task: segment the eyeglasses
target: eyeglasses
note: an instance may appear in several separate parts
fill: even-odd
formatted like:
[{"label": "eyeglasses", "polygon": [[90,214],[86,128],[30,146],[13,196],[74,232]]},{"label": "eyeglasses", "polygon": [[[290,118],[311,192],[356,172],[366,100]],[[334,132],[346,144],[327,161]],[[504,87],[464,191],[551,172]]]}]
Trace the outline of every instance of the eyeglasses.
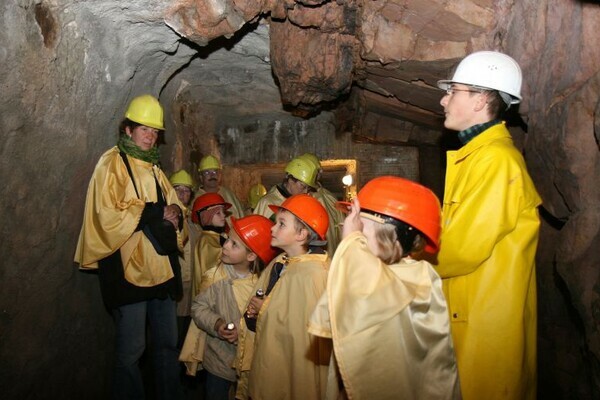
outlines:
[{"label": "eyeglasses", "polygon": [[455,93],[456,92],[462,92],[477,93],[481,93],[483,92],[479,90],[467,89],[461,89],[450,87],[449,86],[446,90],[446,94],[449,95],[451,95]]},{"label": "eyeglasses", "polygon": [[210,175],[216,175],[218,174],[218,170],[204,170],[206,171],[202,171],[202,174],[207,176]]}]

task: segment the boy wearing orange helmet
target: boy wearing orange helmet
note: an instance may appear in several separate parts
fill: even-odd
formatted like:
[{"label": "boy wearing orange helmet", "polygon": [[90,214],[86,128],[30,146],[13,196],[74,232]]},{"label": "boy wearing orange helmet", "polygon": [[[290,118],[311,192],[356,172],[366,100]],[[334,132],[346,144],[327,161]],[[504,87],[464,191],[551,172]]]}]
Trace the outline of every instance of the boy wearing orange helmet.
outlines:
[{"label": "boy wearing orange helmet", "polygon": [[294,398],[317,399],[324,398],[331,350],[331,341],[310,335],[306,329],[309,318],[326,285],[329,261],[326,253],[318,247],[326,244],[324,240],[328,226],[328,216],[326,210],[316,199],[305,193],[290,197],[279,206],[271,206],[272,211],[276,213],[276,220],[272,232],[271,245],[283,250],[284,254],[275,259],[262,275],[255,288],[264,290],[264,297],[253,296],[247,309],[246,318],[257,318],[253,354],[248,381],[249,396],[255,400]]},{"label": "boy wearing orange helmet", "polygon": [[367,183],[352,203],[339,203],[350,210],[343,227],[343,238],[332,262],[326,292],[320,300],[311,318],[309,332],[319,337],[332,338],[335,356],[328,386],[328,399],[348,398],[363,399],[460,399],[460,390],[447,309],[440,278],[428,261],[418,261],[411,256],[422,251],[437,252],[440,227],[440,212],[439,201],[429,189],[403,178],[387,176],[374,179]]}]

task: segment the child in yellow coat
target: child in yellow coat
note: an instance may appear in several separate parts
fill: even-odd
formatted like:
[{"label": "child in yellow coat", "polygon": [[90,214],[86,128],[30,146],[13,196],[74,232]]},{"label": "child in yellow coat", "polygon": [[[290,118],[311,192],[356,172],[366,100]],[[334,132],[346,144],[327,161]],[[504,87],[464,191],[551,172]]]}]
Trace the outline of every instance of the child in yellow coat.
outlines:
[{"label": "child in yellow coat", "polygon": [[[270,229],[274,224],[263,216],[253,215],[237,220],[233,216],[231,220],[232,228],[229,237],[223,246],[222,263],[206,272],[207,279],[213,280],[213,284],[202,291],[194,300],[192,306],[192,317],[197,326],[207,334],[202,367],[207,371],[205,400],[232,399],[237,378],[233,363],[236,353],[239,322],[262,266],[270,261],[278,253],[270,245]],[[221,277],[215,280],[215,276]]]},{"label": "child in yellow coat", "polygon": [[226,219],[227,215],[227,211],[232,205],[226,202],[220,194],[216,193],[205,193],[196,198],[193,205],[192,222],[199,224],[202,228],[202,232],[200,238],[196,243],[192,279],[192,300],[199,294],[202,286],[201,282],[203,274],[209,269],[213,267],[220,261],[222,249],[222,245],[225,240],[224,232],[226,234],[227,226]]},{"label": "child in yellow coat", "polygon": [[440,227],[440,214],[439,201],[430,190],[418,184],[402,178],[388,176],[374,179],[366,184],[352,203],[340,203],[350,209],[343,226],[343,238],[332,261],[326,293],[322,297],[311,318],[308,331],[315,335],[333,339],[334,355],[326,399],[440,399],[455,400],[461,397],[457,369],[450,331],[449,318],[440,278],[428,261],[419,261],[413,256],[423,250],[437,252]]},{"label": "child in yellow coat", "polygon": [[247,310],[247,317],[257,316],[254,350],[248,380],[249,396],[254,400],[292,399],[305,400],[320,399],[324,397],[331,354],[331,341],[310,335],[306,328],[310,316],[326,285],[329,260],[325,251],[319,247],[327,244],[324,240],[329,223],[327,212],[317,200],[304,193],[287,198],[280,206],[269,206],[276,214],[276,221],[272,231],[271,245],[283,250],[284,254],[273,261],[259,279],[258,286],[266,293],[263,299],[253,296]]}]

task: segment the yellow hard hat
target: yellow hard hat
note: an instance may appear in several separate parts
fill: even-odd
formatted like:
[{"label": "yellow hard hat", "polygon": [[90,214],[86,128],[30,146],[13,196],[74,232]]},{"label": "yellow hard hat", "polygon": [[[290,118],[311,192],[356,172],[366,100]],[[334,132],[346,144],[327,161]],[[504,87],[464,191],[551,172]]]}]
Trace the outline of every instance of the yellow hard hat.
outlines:
[{"label": "yellow hard hat", "polygon": [[194,184],[192,176],[186,171],[182,169],[178,171],[174,173],[173,173],[169,179],[173,187],[174,186],[185,186],[191,188],[189,189],[193,188]]},{"label": "yellow hard hat", "polygon": [[163,117],[163,109],[158,100],[153,95],[143,95],[135,98],[131,101],[125,114],[125,118],[142,125],[161,130],[164,130]]},{"label": "yellow hard hat", "polygon": [[320,169],[322,168],[321,165],[320,161],[317,156],[311,153],[305,153],[298,157],[301,158],[302,158],[312,163],[315,167],[315,168]]},{"label": "yellow hard hat", "polygon": [[317,189],[317,180],[318,168],[316,168],[314,164],[301,157],[296,157],[286,165],[285,172],[291,175],[298,180],[313,188]]},{"label": "yellow hard hat", "polygon": [[249,191],[249,200],[250,206],[253,210],[255,208],[258,202],[267,192],[265,186],[259,183],[252,186]]},{"label": "yellow hard hat", "polygon": [[210,155],[203,157],[200,161],[198,171],[201,172],[207,170],[220,170],[221,168],[220,162],[219,162],[217,158],[211,155]]}]

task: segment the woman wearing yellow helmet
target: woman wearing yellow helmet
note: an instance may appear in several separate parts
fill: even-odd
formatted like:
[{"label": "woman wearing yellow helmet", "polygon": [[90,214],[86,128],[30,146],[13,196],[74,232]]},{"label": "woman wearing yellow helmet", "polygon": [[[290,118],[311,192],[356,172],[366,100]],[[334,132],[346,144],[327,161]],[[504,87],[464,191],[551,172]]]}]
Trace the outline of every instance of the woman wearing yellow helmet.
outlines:
[{"label": "woman wearing yellow helmet", "polygon": [[180,398],[176,316],[176,299],[181,296],[181,279],[178,253],[181,249],[182,206],[175,191],[158,165],[159,155],[156,143],[159,132],[164,129],[162,108],[157,99],[149,94],[132,99],[121,124],[118,144],[102,155],[95,169],[89,185],[84,218],[75,258],[81,269],[97,269],[104,303],[112,314],[116,325],[116,351],[112,398],[144,398],[144,386],[138,363],[145,349],[146,323],[148,319],[153,339],[153,356],[158,398]]}]

